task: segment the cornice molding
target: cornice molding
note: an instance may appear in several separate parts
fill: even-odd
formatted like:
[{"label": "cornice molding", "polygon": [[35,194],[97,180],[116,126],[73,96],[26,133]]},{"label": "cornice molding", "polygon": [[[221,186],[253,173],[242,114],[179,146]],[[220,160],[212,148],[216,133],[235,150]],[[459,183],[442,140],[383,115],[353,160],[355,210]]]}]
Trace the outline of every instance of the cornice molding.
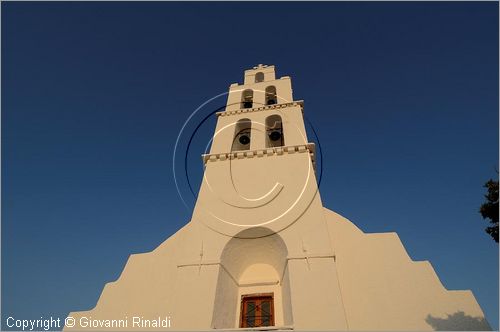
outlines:
[{"label": "cornice molding", "polygon": [[300,106],[303,112],[303,108],[304,104],[303,100],[298,100],[300,101],[295,101],[287,103],[283,103],[263,106],[254,108],[249,108],[239,109],[231,111],[228,111],[216,112],[217,117],[218,116],[223,116],[236,115],[253,112],[265,111],[279,109],[296,106]]},{"label": "cornice molding", "polygon": [[214,162],[238,159],[266,157],[278,156],[286,154],[300,153],[309,152],[314,168],[315,166],[315,143],[308,143],[307,144],[288,146],[273,147],[262,149],[253,150],[235,151],[227,153],[203,154],[202,158],[204,165],[208,162]]}]

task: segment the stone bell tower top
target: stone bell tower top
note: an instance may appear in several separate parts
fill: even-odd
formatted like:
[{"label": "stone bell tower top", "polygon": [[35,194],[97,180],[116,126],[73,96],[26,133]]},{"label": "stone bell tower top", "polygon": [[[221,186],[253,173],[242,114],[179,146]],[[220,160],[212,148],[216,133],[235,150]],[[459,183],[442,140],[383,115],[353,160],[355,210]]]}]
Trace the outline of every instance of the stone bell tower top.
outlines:
[{"label": "stone bell tower top", "polygon": [[275,69],[274,65],[266,65],[260,64],[251,69],[245,70],[244,84],[249,85],[255,83],[266,82],[275,80]]},{"label": "stone bell tower top", "polygon": [[291,82],[290,76],[285,76],[278,79],[276,77],[274,65],[266,65],[260,64],[244,71],[244,80],[243,84],[234,83],[230,85],[229,93],[226,108],[226,112],[249,109],[253,109],[267,106],[277,104],[289,103],[293,101]]},{"label": "stone bell tower top", "polygon": [[204,155],[204,160],[210,157],[217,158],[220,154],[237,153],[244,156],[257,154],[261,151],[278,148],[279,154],[284,149],[294,149],[298,146],[310,146],[306,134],[303,117],[303,101],[294,101],[292,93],[291,78],[287,76],[276,79],[275,66],[259,64],[251,69],[244,70],[244,84],[234,83],[230,85],[225,110],[217,113],[218,118],[216,131],[213,138],[210,155]]}]

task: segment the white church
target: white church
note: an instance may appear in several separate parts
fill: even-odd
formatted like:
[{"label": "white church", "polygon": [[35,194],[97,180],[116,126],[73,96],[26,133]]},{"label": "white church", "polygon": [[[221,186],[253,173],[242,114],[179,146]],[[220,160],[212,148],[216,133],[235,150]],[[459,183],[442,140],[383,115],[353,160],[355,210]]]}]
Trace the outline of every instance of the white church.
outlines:
[{"label": "white church", "polygon": [[82,330],[163,330],[355,330],[491,330],[472,292],[468,290],[446,290],[428,261],[414,261],[409,257],[396,233],[365,234],[350,221],[323,206],[316,178],[315,145],[309,142],[303,119],[304,103],[293,99],[290,76],[276,78],[274,66],[260,65],[245,71],[243,84],[231,84],[225,110],[216,114],[217,122],[210,153],[202,156],[204,175],[191,221],[151,252],[131,255],[118,280],[106,284],[96,306],[92,310],[69,313],[76,323],[73,329]]}]

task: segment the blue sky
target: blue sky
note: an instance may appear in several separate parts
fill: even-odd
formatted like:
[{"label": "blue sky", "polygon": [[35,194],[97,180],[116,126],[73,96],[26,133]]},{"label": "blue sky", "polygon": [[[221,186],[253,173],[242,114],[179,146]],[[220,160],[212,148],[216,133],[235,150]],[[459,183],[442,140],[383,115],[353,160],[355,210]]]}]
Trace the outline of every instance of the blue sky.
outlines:
[{"label": "blue sky", "polygon": [[[204,101],[227,90],[231,82],[242,82],[243,70],[260,63],[277,65],[278,76],[291,75],[295,99],[305,99],[305,113],[320,138],[323,156],[322,198],[324,205],[350,219],[365,232],[397,231],[412,260],[430,260],[447,289],[472,289],[493,328],[498,329],[498,247],[483,230],[487,225],[478,212],[484,193],[483,183],[495,175],[498,167],[498,2],[270,3],[174,3],[160,2],[64,3],[2,2],[2,326],[9,315],[24,319],[50,315],[64,317],[68,312],[93,308],[105,283],[117,279],[130,253],[149,252],[190,220],[193,198],[185,208],[177,193],[172,174],[172,154],[177,135],[187,117]],[[199,129],[190,150],[188,171],[196,193],[203,170],[200,157],[216,123],[212,116]],[[201,110],[195,124],[225,101],[220,98]],[[181,150],[186,148],[186,137],[181,138]],[[188,192],[182,180],[182,192]]]}]

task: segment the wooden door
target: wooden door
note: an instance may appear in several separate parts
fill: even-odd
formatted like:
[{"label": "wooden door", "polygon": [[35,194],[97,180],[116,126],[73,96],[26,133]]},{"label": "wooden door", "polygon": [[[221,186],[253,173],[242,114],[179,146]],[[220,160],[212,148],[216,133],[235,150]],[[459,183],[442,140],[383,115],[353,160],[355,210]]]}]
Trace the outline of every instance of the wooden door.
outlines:
[{"label": "wooden door", "polygon": [[274,326],[274,312],[273,293],[269,294],[260,294],[246,295],[242,296],[241,309],[241,314],[240,327],[253,327]]}]

